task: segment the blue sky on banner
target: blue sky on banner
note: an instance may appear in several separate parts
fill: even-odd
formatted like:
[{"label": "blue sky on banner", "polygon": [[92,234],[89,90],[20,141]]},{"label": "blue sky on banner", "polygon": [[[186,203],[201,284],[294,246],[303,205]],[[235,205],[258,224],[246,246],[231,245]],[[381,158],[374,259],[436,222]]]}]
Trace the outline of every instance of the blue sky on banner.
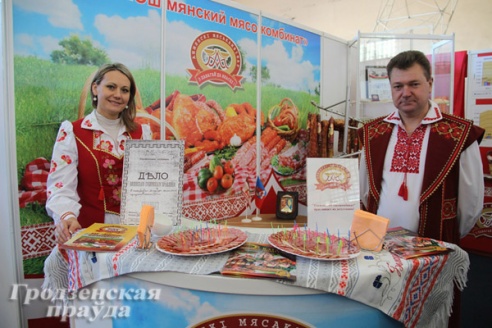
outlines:
[{"label": "blue sky on banner", "polygon": [[50,59],[50,54],[53,50],[60,49],[59,42],[73,34],[77,35],[82,39],[90,38],[95,46],[105,49],[111,60],[123,62],[131,68],[148,67],[158,69],[160,65],[160,47],[161,9],[145,4],[139,4],[132,0],[13,0],[14,34],[14,51],[16,55],[29,56],[34,56],[45,59]]},{"label": "blue sky on banner", "polygon": [[[59,42],[73,34],[77,34],[81,39],[90,38],[95,46],[105,49],[111,61],[120,61],[132,68],[160,68],[161,34],[161,8],[157,8],[146,3],[140,4],[132,0],[13,0],[14,32],[14,51],[16,55],[33,56],[49,60],[51,51],[60,49]],[[191,42],[204,31],[213,30],[222,32],[237,43],[246,55],[247,73],[251,65],[256,65],[257,45],[257,35],[247,30],[228,26],[230,17],[253,23],[258,23],[258,17],[246,11],[209,1],[187,0],[185,5],[204,9],[219,13],[223,11],[226,16],[226,24],[221,24],[196,17],[168,11],[167,16],[168,21],[166,33],[167,43],[173,46],[173,51],[166,54],[166,74],[187,76],[187,69],[192,67],[190,57],[183,54],[189,54]],[[303,90],[313,90],[319,82],[320,68],[320,35],[270,19],[264,18],[262,23],[266,27],[286,32],[307,39],[308,47],[292,42],[284,41],[273,37],[263,36],[262,58],[271,73],[269,82],[292,89]],[[162,0],[163,5],[168,1]]]}]

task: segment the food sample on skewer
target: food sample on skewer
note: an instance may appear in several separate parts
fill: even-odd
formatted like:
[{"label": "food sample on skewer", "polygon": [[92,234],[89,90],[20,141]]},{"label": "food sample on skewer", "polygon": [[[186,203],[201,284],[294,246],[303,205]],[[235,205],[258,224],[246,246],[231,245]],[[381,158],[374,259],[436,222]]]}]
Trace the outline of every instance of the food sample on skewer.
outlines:
[{"label": "food sample on skewer", "polygon": [[354,258],[360,253],[360,249],[356,242],[352,241],[347,238],[329,234],[329,232],[320,232],[309,229],[302,229],[295,227],[291,230],[282,230],[272,234],[268,238],[269,243],[280,250],[290,254],[321,260],[338,260]]},{"label": "food sample on skewer", "polygon": [[247,237],[246,233],[239,229],[219,225],[216,227],[208,227],[199,228],[197,227],[179,231],[163,237],[157,241],[157,249],[165,253],[184,256],[201,255],[214,254],[223,252],[237,248],[246,242]]}]

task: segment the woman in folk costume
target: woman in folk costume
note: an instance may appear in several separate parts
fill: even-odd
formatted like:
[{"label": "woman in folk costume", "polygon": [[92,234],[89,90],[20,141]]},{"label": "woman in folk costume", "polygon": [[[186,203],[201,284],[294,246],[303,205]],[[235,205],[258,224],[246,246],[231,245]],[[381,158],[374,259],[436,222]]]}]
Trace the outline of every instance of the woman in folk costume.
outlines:
[{"label": "woman in folk costume", "polygon": [[151,139],[152,135],[148,125],[140,125],[134,121],[136,114],[135,95],[137,90],[133,76],[127,67],[119,63],[103,65],[94,76],[90,88],[94,110],[87,116],[74,122],[64,121],[61,125],[54,145],[47,188],[48,196],[46,207],[48,213],[55,221],[55,235],[58,243],[63,243],[69,239],[72,233],[81,228],[85,228],[96,222],[103,223],[119,223],[123,163],[126,140]]},{"label": "woman in folk costume", "polygon": [[397,110],[387,116],[378,118],[366,124],[357,131],[364,148],[360,166],[360,182],[361,202],[364,209],[390,219],[390,227],[402,226],[423,236],[458,244],[460,239],[470,231],[482,211],[484,190],[483,172],[479,144],[485,131],[468,120],[441,112],[437,104],[430,100],[433,80],[431,76],[430,64],[426,56],[418,51],[406,51],[394,57],[388,64],[387,68],[392,94],[393,102]]}]

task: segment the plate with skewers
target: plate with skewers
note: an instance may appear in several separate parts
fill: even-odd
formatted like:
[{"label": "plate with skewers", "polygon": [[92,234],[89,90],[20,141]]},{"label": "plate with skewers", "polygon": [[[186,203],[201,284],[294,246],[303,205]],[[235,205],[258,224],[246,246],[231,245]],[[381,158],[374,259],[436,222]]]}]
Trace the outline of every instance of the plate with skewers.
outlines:
[{"label": "plate with skewers", "polygon": [[355,241],[351,241],[346,238],[333,235],[329,235],[314,231],[308,231],[299,229],[281,231],[271,234],[268,238],[268,242],[277,249],[286,253],[311,259],[330,261],[337,260],[345,260],[357,257],[360,253],[360,248]]},{"label": "plate with skewers", "polygon": [[217,254],[229,251],[241,246],[247,241],[247,235],[244,231],[235,228],[213,227],[206,227],[208,228],[192,229],[177,232],[165,236],[159,239],[156,244],[156,249],[161,252],[168,254],[182,256],[196,256]]}]

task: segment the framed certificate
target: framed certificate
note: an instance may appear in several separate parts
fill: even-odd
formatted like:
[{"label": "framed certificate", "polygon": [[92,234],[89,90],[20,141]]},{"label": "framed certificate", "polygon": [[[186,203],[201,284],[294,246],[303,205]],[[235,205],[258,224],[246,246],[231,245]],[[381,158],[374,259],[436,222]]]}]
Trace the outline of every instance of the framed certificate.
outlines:
[{"label": "framed certificate", "polygon": [[295,219],[298,214],[298,193],[296,192],[279,191],[277,194],[276,211],[276,216],[280,219]]},{"label": "framed certificate", "polygon": [[319,229],[323,231],[326,229],[333,232],[340,231],[346,236],[350,228],[353,218],[355,210],[359,209],[360,205],[359,178],[359,166],[357,158],[307,158],[307,189],[308,219],[307,226],[312,229]]},{"label": "framed certificate", "polygon": [[140,212],[143,204],[154,206],[155,214],[163,214],[167,217],[172,218],[175,225],[180,223],[182,207],[182,195],[184,160],[184,141],[156,140],[126,140],[125,155],[122,180],[121,201],[121,218],[122,224],[138,224],[140,220]]},{"label": "framed certificate", "polygon": [[391,100],[391,91],[389,79],[387,73],[386,66],[366,66],[366,81],[367,85],[366,98],[372,101],[380,101]]}]

